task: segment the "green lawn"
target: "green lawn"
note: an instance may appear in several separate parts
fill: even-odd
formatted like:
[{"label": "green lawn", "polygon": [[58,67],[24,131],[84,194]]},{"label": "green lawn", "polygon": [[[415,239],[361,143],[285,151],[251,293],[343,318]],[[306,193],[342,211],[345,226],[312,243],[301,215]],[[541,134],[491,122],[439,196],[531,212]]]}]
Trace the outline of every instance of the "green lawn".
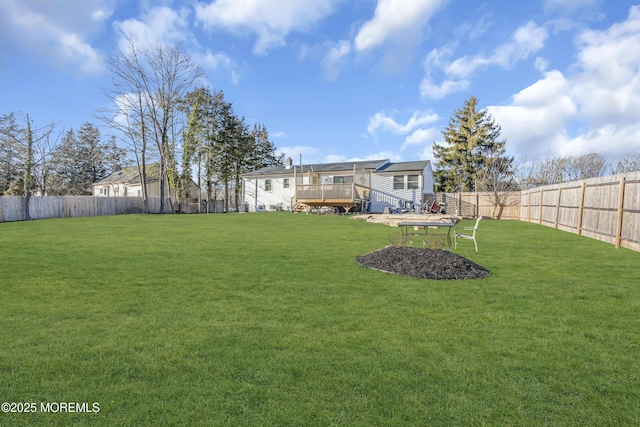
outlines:
[{"label": "green lawn", "polygon": [[[397,229],[339,217],[269,213],[261,214],[130,216],[49,220],[0,224],[0,402],[36,403],[38,413],[0,413],[0,425],[151,425],[308,426],[435,425],[609,426],[640,425],[640,254],[531,223],[482,220],[475,254],[472,242],[462,242],[458,252],[493,272],[487,279],[468,281],[429,281],[385,274],[360,267],[354,257],[386,246]],[[99,413],[40,413],[41,402],[98,402]]]}]

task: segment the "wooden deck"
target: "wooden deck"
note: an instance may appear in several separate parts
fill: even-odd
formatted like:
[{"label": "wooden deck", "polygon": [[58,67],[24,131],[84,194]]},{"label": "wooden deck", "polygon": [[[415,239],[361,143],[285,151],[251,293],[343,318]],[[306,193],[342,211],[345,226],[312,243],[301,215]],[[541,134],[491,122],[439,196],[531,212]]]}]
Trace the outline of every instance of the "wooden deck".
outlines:
[{"label": "wooden deck", "polygon": [[302,205],[310,207],[317,207],[326,206],[343,208],[348,212],[352,209],[362,208],[363,204],[369,200],[370,189],[351,183],[345,184],[326,184],[296,185],[295,201],[298,205]]}]

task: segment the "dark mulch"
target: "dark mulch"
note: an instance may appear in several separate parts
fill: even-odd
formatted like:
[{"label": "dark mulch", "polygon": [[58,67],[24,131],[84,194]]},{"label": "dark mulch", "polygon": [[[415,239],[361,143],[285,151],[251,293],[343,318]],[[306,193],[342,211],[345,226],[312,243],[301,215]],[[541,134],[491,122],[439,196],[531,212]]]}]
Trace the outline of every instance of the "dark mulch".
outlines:
[{"label": "dark mulch", "polygon": [[418,278],[441,280],[448,279],[470,279],[487,277],[491,273],[484,268],[461,256],[445,250],[411,247],[401,247],[389,246],[389,247],[355,258],[358,263],[366,267],[387,272]]}]

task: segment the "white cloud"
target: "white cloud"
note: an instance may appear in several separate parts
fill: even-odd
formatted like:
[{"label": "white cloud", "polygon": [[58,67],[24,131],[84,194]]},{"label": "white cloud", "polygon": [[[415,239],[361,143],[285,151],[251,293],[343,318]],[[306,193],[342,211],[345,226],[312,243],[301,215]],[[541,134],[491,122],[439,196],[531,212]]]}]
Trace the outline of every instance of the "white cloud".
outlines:
[{"label": "white cloud", "polygon": [[[432,145],[427,145],[420,149],[418,153],[418,157],[422,160],[427,160],[431,161],[432,165],[432,168],[435,162],[435,158],[433,155]],[[444,141],[433,141],[442,146],[443,142]]]},{"label": "white cloud", "polygon": [[[557,70],[546,72],[543,78],[513,96],[513,105],[488,107],[488,111],[502,126],[503,134],[516,153],[532,155],[535,159],[547,156],[596,152],[610,158],[638,153],[640,149],[640,50],[640,7],[634,6],[629,11],[629,18],[604,30],[586,30],[578,38],[578,60],[569,68],[573,72],[565,76]],[[580,126],[579,134],[572,136],[569,132],[572,123]]]},{"label": "white cloud", "polygon": [[545,72],[547,70],[548,66],[548,61],[543,58],[539,57],[537,57],[534,63],[534,66],[537,70],[541,72]]},{"label": "white cloud", "polygon": [[548,150],[556,152],[558,147],[563,145],[567,139],[565,128],[567,122],[577,117],[577,107],[568,94],[569,90],[569,84],[565,78],[559,71],[554,70],[545,74],[543,78],[513,96],[513,104],[508,106],[491,106],[487,108],[488,113],[502,126],[502,136],[508,141],[508,145],[517,155],[532,154],[536,157],[549,155]]},{"label": "white cloud", "polygon": [[115,5],[114,0],[89,0],[73,4],[63,0],[52,0],[45,2],[34,0],[5,0],[0,3],[0,48],[19,51],[29,51],[58,65],[69,65],[78,68],[87,74],[102,70],[99,54],[85,39],[88,35],[102,29],[102,25],[95,25],[107,19],[111,14]]},{"label": "white cloud", "polygon": [[322,63],[326,75],[328,79],[333,80],[338,77],[340,67],[343,65],[345,56],[349,54],[351,50],[351,43],[347,40],[342,40],[330,48]]},{"label": "white cloud", "polygon": [[423,27],[433,15],[437,11],[443,6],[445,0],[404,0],[400,1],[390,0],[378,0],[373,18],[362,26],[355,38],[355,46],[358,51],[368,50],[379,46],[390,40],[405,42],[409,39],[415,39],[416,33],[420,33]]},{"label": "white cloud", "polygon": [[239,85],[241,74],[236,63],[225,53],[213,52],[198,45],[195,36],[190,28],[190,11],[186,8],[175,10],[165,6],[159,6],[148,10],[138,18],[132,18],[122,21],[118,21],[113,24],[120,36],[119,42],[120,48],[126,51],[129,48],[127,38],[132,35],[137,48],[153,48],[158,45],[165,46],[174,46],[178,44],[185,49],[195,64],[199,65],[208,71],[216,72],[222,70],[228,74],[230,80],[233,85]]},{"label": "white cloud", "polygon": [[516,30],[510,42],[497,47],[490,56],[486,57],[479,55],[470,58],[466,56],[457,59],[446,66],[445,70],[447,75],[454,78],[463,79],[468,77],[480,68],[493,65],[497,65],[503,68],[510,68],[516,63],[527,58],[544,47],[544,43],[548,37],[548,31],[543,27],[538,26],[534,23],[530,22]]},{"label": "white cloud", "polygon": [[[478,69],[496,65],[506,69],[511,68],[514,64],[527,58],[544,47],[544,43],[549,35],[546,28],[537,26],[534,22],[528,22],[527,24],[517,29],[512,36],[512,40],[495,48],[490,56],[477,55],[472,57],[464,56],[450,61],[457,44],[449,44],[431,51],[424,59],[425,76],[420,84],[419,92],[422,99],[441,99],[453,93],[463,92],[470,87],[469,77],[475,73]],[[444,71],[444,77],[439,84],[433,76],[440,70]],[[541,58],[536,58],[536,66],[540,68],[547,67]]]},{"label": "white cloud", "polygon": [[421,129],[417,129],[410,135],[406,137],[405,142],[402,147],[403,150],[407,148],[412,145],[430,145],[438,138],[442,136],[440,130],[432,127],[433,128]]},{"label": "white cloud", "polygon": [[294,0],[217,0],[208,4],[198,3],[195,7],[197,20],[203,23],[206,30],[215,29],[219,27],[234,31],[248,31],[257,34],[257,40],[253,48],[255,54],[265,54],[269,49],[284,45],[286,36],[293,31],[305,31],[332,13],[335,6],[340,0],[308,0],[304,1]]},{"label": "white cloud", "polygon": [[600,153],[638,153],[640,149],[640,6],[634,6],[629,9],[629,14],[627,20],[617,23],[602,31],[586,30],[579,36],[578,45],[580,49],[575,67],[578,71],[571,79],[570,94],[578,105],[582,120],[587,126],[587,131],[577,138],[572,139],[567,145],[567,149],[575,149],[579,147],[594,147]]},{"label": "white cloud", "polygon": [[120,41],[122,49],[124,47],[123,42],[129,35],[133,36],[137,46],[152,47],[158,45],[171,45],[188,40],[192,40],[192,36],[188,28],[188,19],[189,13],[187,9],[183,8],[177,11],[165,6],[161,6],[149,10],[139,19],[133,18],[122,21],[115,22],[114,25],[119,32],[121,37]]},{"label": "white cloud", "polygon": [[466,56],[459,58],[447,65],[445,71],[448,76],[452,76],[456,78],[466,78],[475,72],[480,67],[489,65],[492,62],[487,58],[479,56],[471,58]]},{"label": "white cloud", "polygon": [[91,20],[95,21],[96,22],[102,22],[107,21],[110,17],[113,11],[103,8],[97,8],[91,12]]},{"label": "white cloud", "polygon": [[553,70],[545,74],[544,79],[538,81],[514,95],[513,99],[514,104],[529,107],[543,107],[548,105],[549,101],[563,95],[567,87],[567,81],[563,74],[556,70]]},{"label": "white cloud", "polygon": [[303,164],[315,163],[319,163],[320,161],[321,150],[316,147],[308,146],[287,146],[285,147],[278,147],[276,151],[277,153],[286,155],[284,157],[291,157],[294,165],[299,165],[301,158]]},{"label": "white cloud", "polygon": [[585,31],[579,38],[580,49],[577,65],[581,72],[575,76],[572,94],[581,104],[581,112],[586,115],[591,123],[601,125],[615,121],[618,125],[640,120],[640,6],[633,6],[629,12],[629,18],[624,22],[612,25],[607,31]]},{"label": "white cloud", "polygon": [[443,81],[440,85],[435,84],[429,77],[425,77],[422,81],[419,88],[421,98],[426,99],[441,99],[452,93],[462,92],[470,86],[470,82],[467,80],[461,80],[457,81],[447,80]]},{"label": "white cloud", "polygon": [[640,153],[640,122],[631,122],[621,126],[610,124],[604,125],[589,131],[577,137],[567,141],[558,148],[560,153],[582,154],[591,153],[597,153],[605,156],[611,159],[618,159],[623,157]]},{"label": "white cloud", "polygon": [[237,65],[230,57],[222,53],[213,53],[208,49],[204,51],[195,49],[197,50],[190,51],[190,55],[192,60],[206,70],[214,71],[223,70],[228,73],[230,81],[233,85],[240,85],[241,75]]},{"label": "white cloud", "polygon": [[283,139],[287,138],[288,135],[284,132],[282,131],[278,131],[270,134],[271,139],[272,138],[279,139]]},{"label": "white cloud", "polygon": [[370,117],[367,129],[369,133],[373,135],[378,131],[388,131],[400,135],[406,134],[419,127],[436,122],[440,118],[437,114],[430,111],[414,111],[412,115],[408,120],[406,124],[400,124],[394,119],[388,116],[386,112],[379,112]]},{"label": "white cloud", "polygon": [[570,154],[575,155],[594,152],[613,158],[640,152],[640,6],[632,6],[627,20],[612,25],[604,30],[584,30],[577,39],[577,61],[569,67],[570,72],[564,75],[558,70],[547,71],[541,79],[514,95],[511,106],[491,106],[486,109],[502,127],[502,132],[514,154],[523,155],[538,159],[550,156]]},{"label": "white cloud", "polygon": [[471,83],[467,80],[445,80],[437,85],[432,77],[433,72],[437,70],[445,67],[448,58],[452,55],[455,45],[451,44],[433,50],[428,54],[423,63],[425,70],[425,76],[420,84],[419,91],[422,99],[441,99],[452,93],[460,92],[466,90]]}]

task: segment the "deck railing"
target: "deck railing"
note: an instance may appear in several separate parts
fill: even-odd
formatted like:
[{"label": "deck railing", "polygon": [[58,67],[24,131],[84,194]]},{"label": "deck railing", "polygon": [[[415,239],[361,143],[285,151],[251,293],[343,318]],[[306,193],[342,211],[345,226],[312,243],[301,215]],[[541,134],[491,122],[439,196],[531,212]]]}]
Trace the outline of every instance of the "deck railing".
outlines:
[{"label": "deck railing", "polygon": [[296,197],[298,201],[310,200],[317,201],[335,200],[350,201],[369,200],[369,189],[352,183],[346,183],[344,184],[305,184],[296,186]]}]

